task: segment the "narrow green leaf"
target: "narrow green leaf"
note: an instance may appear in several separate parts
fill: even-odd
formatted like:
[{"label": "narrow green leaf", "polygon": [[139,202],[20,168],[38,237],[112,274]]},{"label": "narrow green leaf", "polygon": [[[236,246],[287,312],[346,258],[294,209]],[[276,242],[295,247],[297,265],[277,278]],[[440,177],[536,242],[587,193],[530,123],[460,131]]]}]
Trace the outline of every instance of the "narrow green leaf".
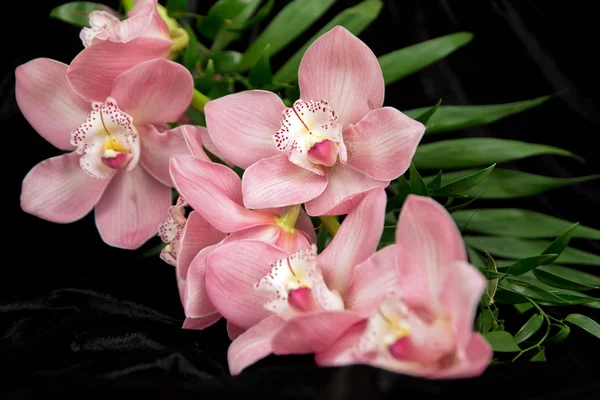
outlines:
[{"label": "narrow green leaf", "polygon": [[439,141],[418,146],[413,161],[419,169],[444,169],[442,170],[477,167],[516,160],[538,155],[556,155],[579,158],[569,151],[547,145],[528,143],[515,140],[509,140],[493,138],[464,138]]},{"label": "narrow green leaf", "polygon": [[258,60],[256,64],[251,69],[248,76],[250,84],[254,86],[260,86],[267,85],[272,83],[273,79],[272,73],[270,65],[269,52],[270,45],[267,45],[264,50],[261,56]]},{"label": "narrow green leaf", "polygon": [[[550,246],[550,241],[540,240],[534,240],[505,237],[483,236],[466,236],[464,239],[466,243],[478,250],[482,251],[486,250],[495,256],[507,258],[518,258],[518,259],[530,257],[540,254]],[[559,264],[576,264],[600,266],[600,256],[572,248],[567,248],[555,262]]]},{"label": "narrow green leaf", "polygon": [[411,162],[410,171],[410,179],[409,183],[410,187],[412,193],[419,195],[425,196],[429,196],[429,192],[426,184],[414,165]]},{"label": "narrow green leaf", "polygon": [[[580,224],[577,222],[570,227],[561,235],[552,242],[541,254],[557,254],[557,258],[567,247],[573,234],[573,230]],[[556,260],[556,259],[546,260],[543,264],[550,264]]]},{"label": "narrow green leaf", "polygon": [[535,307],[530,303],[528,302],[529,303],[524,303],[514,304],[513,307],[521,314],[522,314],[531,309]]},{"label": "narrow green leaf", "polygon": [[492,348],[496,352],[517,352],[521,351],[513,336],[509,333],[505,331],[494,331],[483,334],[484,337],[488,342]]},{"label": "narrow green leaf", "polygon": [[[503,236],[509,236],[525,238],[556,238],[574,223],[533,211],[522,209],[508,208],[506,209],[480,209],[461,211],[455,212],[452,216],[458,226],[462,226],[469,221],[466,230],[473,232]],[[586,238],[591,239],[600,240],[600,230],[579,225],[573,231],[573,237]]]},{"label": "narrow green leaf", "polygon": [[[430,125],[425,133],[441,133],[459,130],[474,126],[489,124],[505,117],[522,112],[542,104],[557,95],[548,95],[529,100],[510,103],[490,105],[462,106],[441,106],[430,121]],[[426,107],[404,111],[405,114],[414,119],[428,109]]]},{"label": "narrow green leaf", "polygon": [[552,324],[551,326],[559,328],[559,331],[553,336],[547,339],[544,343],[547,344],[557,344],[563,341],[568,337],[570,333],[570,329],[569,326],[562,324],[563,325]]},{"label": "narrow green leaf", "polygon": [[388,225],[390,226],[385,226],[381,237],[380,242],[388,244],[394,243],[395,241],[395,234],[397,227],[396,225]]},{"label": "narrow green leaf", "polygon": [[187,10],[188,2],[188,0],[167,0],[166,3],[166,8],[169,15],[171,15],[175,12],[182,12]]},{"label": "narrow green leaf", "polygon": [[[487,178],[484,182],[465,193],[470,197],[475,197],[480,196],[484,199],[501,199],[518,198],[530,196],[550,190],[570,185],[598,179],[600,178],[600,174],[573,178],[558,178],[543,176],[521,172],[520,171],[496,168]],[[477,172],[477,170],[470,169],[445,173],[441,183],[454,181]]]},{"label": "narrow green leaf", "polygon": [[[499,277],[490,277],[490,278],[486,287],[485,294],[485,298],[488,304],[492,304],[494,301],[494,297],[497,291],[499,284]],[[489,253],[485,252],[488,260],[487,261],[486,272],[492,274],[498,274],[498,270],[495,261]]]},{"label": "narrow green leaf", "polygon": [[194,31],[186,21],[182,21],[184,28],[188,34],[189,38],[189,42],[183,53],[183,58],[182,62],[185,67],[190,71],[194,71],[200,55],[200,44],[198,40]]},{"label": "narrow green leaf", "polygon": [[309,27],[332,6],[335,0],[294,0],[285,6],[262,32],[250,46],[244,54],[240,68],[242,70],[246,70],[253,66],[260,57],[265,47],[269,44],[271,45],[268,56],[271,57],[290,43]]},{"label": "narrow green leaf", "polygon": [[537,268],[533,271],[534,275],[542,282],[548,285],[559,288],[575,290],[585,290],[600,289],[600,277],[588,273],[565,267],[553,265],[545,265]]},{"label": "narrow green leaf", "polygon": [[583,329],[589,333],[600,339],[600,325],[599,323],[584,315],[578,314],[569,314],[565,319],[565,321],[569,322]]},{"label": "narrow green leaf", "polygon": [[[509,284],[516,284],[522,287],[526,287],[532,291],[528,293],[530,297],[541,302],[545,302],[549,305],[578,304],[584,304],[593,303],[599,299],[574,290],[563,289],[550,286],[542,282],[531,272],[521,275],[507,278],[501,282],[506,282]],[[522,290],[517,290],[518,293],[525,294]]]},{"label": "narrow green leaf", "polygon": [[565,305],[572,304],[570,301],[536,286],[527,283],[515,281],[508,278],[499,282],[499,288],[523,296],[517,303],[523,301],[527,297],[538,301],[542,301],[554,304],[558,304]]},{"label": "narrow green leaf", "polygon": [[[241,35],[237,32],[235,30],[243,27],[260,4],[262,0],[244,0],[245,6],[242,11],[234,17],[229,19],[223,24],[219,24],[220,28],[217,32],[210,50],[217,51],[223,50],[231,42],[238,39]],[[269,3],[273,3],[273,1],[269,1]]]},{"label": "narrow green leaf", "polygon": [[357,36],[373,22],[377,17],[382,7],[381,0],[365,0],[357,5],[346,9],[337,15],[322,28],[297,51],[277,72],[274,77],[274,81],[287,83],[297,81],[297,75],[299,66],[302,58],[306,50],[315,40],[336,26],[343,26]]},{"label": "narrow green leaf", "polygon": [[482,271],[487,269],[487,265],[483,258],[471,247],[467,245],[467,250],[469,261],[469,262],[481,271]]},{"label": "narrow green leaf", "polygon": [[[233,24],[228,28],[233,32],[237,33],[248,29],[265,19],[271,12],[275,3],[275,0],[267,0],[266,4],[264,4],[252,18],[248,19],[248,18],[254,11],[254,10],[258,5],[261,1],[253,1],[256,5],[244,20],[244,23],[238,26]],[[241,16],[237,15],[236,20]]]},{"label": "narrow green leaf", "polygon": [[429,121],[431,118],[436,112],[440,106],[442,101],[441,98],[436,104],[419,116],[414,119],[419,122],[420,122],[424,125],[427,126]]},{"label": "narrow green leaf", "polygon": [[52,9],[49,16],[79,27],[89,27],[89,14],[93,11],[109,11],[108,7],[98,3],[82,1],[80,2],[75,2],[67,3]]},{"label": "narrow green leaf", "polygon": [[535,334],[539,330],[542,325],[544,318],[539,314],[534,314],[521,328],[515,335],[514,338],[516,343],[519,344],[523,342]]},{"label": "narrow green leaf", "polygon": [[433,178],[427,183],[427,187],[429,191],[434,191],[438,190],[441,186],[442,176],[442,171],[440,170],[437,175]]},{"label": "narrow green leaf", "polygon": [[468,206],[472,203],[478,200],[481,197],[475,197],[462,203],[451,207],[446,207],[447,211],[451,214],[455,212],[459,211]]},{"label": "narrow green leaf", "polygon": [[513,264],[508,267],[507,274],[515,276],[517,275],[521,275],[535,268],[552,259],[556,259],[557,254],[544,254],[546,255],[535,256],[521,259],[517,261]]},{"label": "narrow green leaf", "polygon": [[216,72],[223,74],[233,72],[237,69],[240,63],[242,58],[242,54],[236,51],[219,51],[211,54],[211,58],[212,58],[215,64],[215,68]]},{"label": "narrow green leaf", "polygon": [[242,13],[247,7],[252,5],[253,1],[251,0],[218,0],[209,10],[206,17],[202,22],[200,26],[200,33],[205,36],[212,39],[216,37],[223,24],[227,22],[231,25],[231,20]]},{"label": "narrow green leaf", "polygon": [[484,180],[484,179],[490,175],[496,164],[494,164],[489,167],[453,181],[443,186],[434,192],[433,193],[434,196],[445,196],[462,193],[474,187]]},{"label": "narrow green leaf", "polygon": [[212,60],[213,59],[209,59],[204,70],[198,75],[200,75],[195,81],[195,88],[199,90],[199,91],[203,93],[207,93],[213,87],[215,71],[214,64]]},{"label": "narrow green leaf", "polygon": [[468,32],[460,32],[458,33],[450,34],[400,49],[379,57],[379,62],[384,76],[385,84],[388,85],[396,81],[412,74],[436,62],[469,43],[473,38],[473,34]]},{"label": "narrow green leaf", "polygon": [[538,353],[532,357],[531,356],[530,361],[535,362],[541,362],[546,361],[545,352],[545,348],[543,347],[541,347]]},{"label": "narrow green leaf", "polygon": [[492,327],[492,323],[494,319],[493,315],[489,308],[485,308],[478,316],[476,320],[475,325],[480,333],[487,333]]}]

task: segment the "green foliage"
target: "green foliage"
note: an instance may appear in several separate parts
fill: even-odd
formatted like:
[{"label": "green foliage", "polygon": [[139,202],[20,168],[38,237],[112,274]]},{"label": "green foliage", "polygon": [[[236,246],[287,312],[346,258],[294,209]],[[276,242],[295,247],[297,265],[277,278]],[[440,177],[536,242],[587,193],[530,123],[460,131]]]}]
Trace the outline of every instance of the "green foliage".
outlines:
[{"label": "green foliage", "polygon": [[67,3],[52,9],[49,16],[79,27],[89,27],[89,14],[93,11],[107,11],[107,7],[99,3],[81,1],[83,2],[75,2]]}]

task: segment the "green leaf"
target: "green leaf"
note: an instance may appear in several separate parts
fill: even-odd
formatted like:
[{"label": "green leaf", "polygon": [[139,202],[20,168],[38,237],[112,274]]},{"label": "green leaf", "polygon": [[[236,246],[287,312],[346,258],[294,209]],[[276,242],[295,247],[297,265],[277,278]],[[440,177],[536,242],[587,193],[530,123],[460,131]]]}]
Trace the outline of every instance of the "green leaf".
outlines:
[{"label": "green leaf", "polygon": [[377,17],[382,7],[381,0],[366,0],[355,6],[346,9],[337,15],[304,44],[277,72],[274,77],[274,81],[287,83],[297,81],[297,77],[298,70],[302,57],[309,46],[318,38],[336,26],[343,26],[357,36],[373,22]]},{"label": "green leaf", "polygon": [[[541,254],[557,254],[557,258],[567,247],[573,234],[573,230],[580,224],[577,222],[570,227],[561,235],[552,242]],[[545,261],[544,264],[550,264],[556,260],[556,258],[554,259]]]},{"label": "green leaf", "polygon": [[167,0],[166,3],[166,8],[169,15],[171,15],[176,12],[182,12],[187,10],[188,2],[188,0]]},{"label": "green leaf", "polygon": [[530,303],[528,302],[529,303],[525,303],[515,304],[513,305],[516,310],[521,314],[522,314],[531,309],[535,307]]},{"label": "green leaf", "polygon": [[[529,100],[510,103],[491,105],[461,106],[441,106],[430,121],[430,125],[427,129],[426,133],[441,133],[459,130],[474,126],[489,124],[505,117],[522,112],[542,104],[557,95],[548,95]],[[415,118],[425,112],[427,107],[404,111],[405,114],[412,118]]]},{"label": "green leaf", "polygon": [[542,325],[544,318],[539,314],[534,314],[521,328],[515,335],[514,338],[516,343],[519,344],[523,342],[535,334],[539,330]]},{"label": "green leaf", "polygon": [[396,81],[412,74],[436,62],[469,43],[473,38],[473,34],[468,32],[461,32],[443,36],[397,50],[379,57],[379,61],[384,77],[385,84],[388,85]]},{"label": "green leaf", "polygon": [[390,226],[385,226],[381,237],[380,242],[390,244],[395,242],[395,234],[397,227],[396,225],[388,225]]},{"label": "green leaf", "polygon": [[505,331],[494,331],[483,334],[484,337],[488,342],[492,348],[496,352],[520,352],[521,350],[516,342],[514,337],[509,333]]},{"label": "green leaf", "polygon": [[[487,250],[493,255],[510,259],[513,258],[525,258],[540,254],[549,247],[550,242],[543,240],[534,240],[505,237],[483,236],[473,237],[475,236],[466,236],[464,239],[467,244],[481,251]],[[600,256],[572,248],[567,248],[555,262],[559,264],[576,264],[600,266]]]},{"label": "green leaf", "polygon": [[546,361],[545,353],[545,349],[544,347],[540,347],[540,349],[538,353],[532,357],[531,356],[530,361],[535,362],[541,362]]},{"label": "green leaf", "polygon": [[[222,25],[215,37],[210,50],[219,51],[225,48],[228,44],[242,36],[235,30],[243,28],[247,24],[249,19],[260,4],[262,0],[245,0],[246,6],[239,14],[229,20],[230,24]],[[263,7],[272,6],[274,2],[273,0],[269,0],[269,2]],[[262,11],[262,7],[259,12],[260,14]]]},{"label": "green leaf", "polygon": [[182,21],[184,29],[185,29],[189,36],[189,42],[183,53],[183,58],[182,62],[185,67],[190,71],[194,71],[200,55],[200,44],[198,40],[194,31],[186,21]]},{"label": "green leaf", "polygon": [[245,8],[252,4],[252,0],[219,0],[208,11],[206,18],[203,19],[200,26],[200,33],[205,36],[212,39],[216,37],[223,24],[227,21],[231,24],[231,20],[243,12]]},{"label": "green leaf", "polygon": [[[403,175],[398,178],[397,183],[397,194],[393,197],[389,199],[386,206],[386,210],[389,211],[399,209],[404,202],[406,198],[411,192],[411,188],[409,183]],[[393,186],[390,186],[390,190],[392,191]]]},{"label": "green leaf", "polygon": [[466,207],[480,198],[481,197],[476,197],[457,205],[450,207],[448,207],[446,208],[449,213],[451,214],[457,211],[461,210]]},{"label": "green leaf", "polygon": [[545,265],[537,268],[533,271],[534,275],[542,282],[548,285],[559,288],[575,290],[585,290],[600,289],[600,277],[570,268],[552,265]]},{"label": "green leaf", "polygon": [[[215,71],[214,64],[212,60],[213,59],[209,59],[204,70],[200,74],[200,75],[195,81],[195,88],[201,92],[206,93],[213,87]],[[211,96],[212,99],[217,97]]]},{"label": "green leaf", "polygon": [[535,268],[552,259],[556,259],[557,254],[547,254],[545,255],[535,256],[521,259],[517,261],[513,264],[508,267],[507,274],[515,276],[523,274]]},{"label": "green leaf", "polygon": [[586,304],[596,302],[598,299],[574,290],[563,289],[550,286],[542,282],[530,271],[525,274],[507,278],[500,283],[506,282],[508,286],[515,285],[519,287],[507,287],[515,293],[523,294],[541,302],[545,302],[549,305]]},{"label": "green leaf", "polygon": [[[525,238],[554,238],[560,235],[574,223],[533,211],[522,209],[508,208],[506,209],[482,209],[468,210],[455,212],[452,216],[458,226],[463,226],[469,221],[466,230],[473,232],[503,236],[509,236]],[[600,230],[579,225],[573,231],[573,237],[586,238],[591,239],[600,240]]]},{"label": "green leaf", "polygon": [[265,47],[269,44],[271,45],[268,56],[271,57],[290,43],[309,27],[332,6],[335,0],[294,0],[285,6],[254,41],[244,54],[240,68],[242,70],[248,69],[254,65],[260,57]]},{"label": "green leaf", "polygon": [[469,261],[469,262],[480,270],[485,270],[487,269],[487,265],[483,258],[471,247],[467,245],[467,250]]},{"label": "green leaf", "polygon": [[437,175],[433,178],[427,183],[427,187],[429,191],[433,191],[437,190],[441,187],[442,175],[442,171],[440,170]]},{"label": "green leaf", "polygon": [[492,328],[492,324],[494,317],[490,309],[486,307],[479,315],[476,320],[475,324],[476,328],[480,333],[484,333],[488,332]]},{"label": "green leaf", "polygon": [[515,140],[508,140],[492,138],[466,138],[462,139],[454,139],[425,144],[418,146],[413,161],[419,169],[455,169],[476,167],[521,159],[532,156],[548,154],[579,158],[569,151],[547,145],[528,143]]},{"label": "green leaf", "polygon": [[499,282],[499,288],[524,297],[516,302],[521,302],[528,297],[538,301],[542,301],[554,304],[558,304],[565,305],[572,304],[570,301],[529,283],[516,281],[508,278]]},{"label": "green leaf", "polygon": [[83,2],[75,2],[67,3],[52,9],[49,16],[63,21],[79,27],[89,27],[89,14],[93,11],[107,11],[107,7],[102,4],[82,1]]},{"label": "green leaf", "polygon": [[589,333],[600,339],[600,324],[588,317],[584,315],[578,314],[569,314],[564,320],[573,324],[583,329]]},{"label": "green leaf", "polygon": [[445,196],[462,193],[472,188],[477,185],[490,175],[496,164],[494,164],[484,169],[463,177],[455,180],[443,186],[437,190],[433,192],[433,196]]},{"label": "green leaf", "polygon": [[419,122],[420,122],[424,125],[427,126],[428,122],[438,109],[441,104],[442,100],[440,99],[436,104],[419,116],[414,119]]},{"label": "green leaf", "polygon": [[410,171],[410,177],[409,186],[410,184],[411,193],[424,196],[429,196],[429,192],[426,184],[414,165],[411,162]]},{"label": "green leaf", "polygon": [[[492,304],[494,301],[494,297],[497,291],[499,285],[499,281],[498,277],[491,277],[488,282],[486,288],[484,297],[487,301],[488,304]],[[488,260],[486,267],[486,272],[493,274],[497,274],[498,270],[495,261],[489,253],[485,252]]]},{"label": "green leaf", "polygon": [[549,344],[555,344],[559,343],[563,341],[568,337],[570,332],[570,328],[566,325],[562,324],[561,325],[553,324],[551,326],[560,328],[559,329],[559,331],[553,336],[547,339],[544,343]]},{"label": "green leaf", "polygon": [[220,51],[212,53],[211,57],[214,61],[215,67],[216,72],[223,74],[232,72],[236,71],[240,63],[242,58],[242,54],[236,51]]},{"label": "green leaf", "polygon": [[[466,192],[469,197],[475,197],[480,196],[484,199],[503,199],[527,197],[553,189],[561,187],[593,180],[600,178],[600,174],[573,178],[558,178],[536,175],[513,170],[496,168],[481,185],[477,186]],[[473,169],[467,169],[443,174],[443,182],[451,182],[472,174],[478,171]]]},{"label": "green leaf", "polygon": [[254,86],[261,86],[271,84],[273,80],[273,77],[270,65],[269,52],[270,45],[267,45],[264,50],[261,56],[258,60],[256,64],[253,66],[248,75],[250,84]]},{"label": "green leaf", "polygon": [[[271,12],[275,3],[275,0],[267,0],[266,4],[261,7],[258,11],[252,18],[246,17],[245,22],[238,26],[230,26],[228,29],[234,32],[241,32],[246,30],[265,19]],[[252,1],[257,4],[254,6],[252,12],[248,14],[251,15],[256,7],[261,1]],[[237,20],[240,16],[236,17],[236,21]]]}]

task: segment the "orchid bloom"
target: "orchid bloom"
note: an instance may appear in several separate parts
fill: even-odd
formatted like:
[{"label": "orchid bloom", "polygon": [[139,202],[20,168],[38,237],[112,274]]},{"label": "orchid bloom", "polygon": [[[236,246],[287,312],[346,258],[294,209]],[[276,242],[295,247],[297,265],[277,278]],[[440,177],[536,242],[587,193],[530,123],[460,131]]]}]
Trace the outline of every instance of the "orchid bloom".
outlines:
[{"label": "orchid bloom", "polygon": [[324,366],[356,364],[368,364],[405,374],[431,378],[454,378],[480,375],[492,359],[492,349],[481,335],[473,332],[473,322],[476,310],[486,284],[486,279],[477,269],[468,263],[465,248],[459,232],[450,215],[441,205],[429,198],[409,195],[401,212],[396,233],[396,244],[382,249],[381,262],[396,266],[398,273],[398,286],[386,296],[368,320],[360,323],[351,328],[330,348],[316,355],[317,363]]},{"label": "orchid bloom", "polygon": [[270,208],[305,203],[308,215],[335,215],[348,213],[372,188],[384,187],[406,171],[425,129],[423,125],[393,108],[382,107],[384,95],[384,80],[377,58],[367,46],[343,27],[337,26],[316,40],[305,52],[299,70],[300,99],[289,108],[272,92],[255,90],[236,93],[209,102],[205,107],[208,130],[215,144],[229,160],[245,170],[243,181],[244,205],[249,208]]},{"label": "orchid bloom", "polygon": [[97,95],[104,99],[110,95],[113,80],[119,75],[142,62],[158,58],[169,58],[172,53],[183,48],[189,39],[185,31],[177,26],[176,22],[168,17],[163,7],[154,0],[138,0],[133,8],[129,11],[127,19],[120,21],[118,17],[107,11],[92,11],[89,16],[90,28],[83,28],[80,35],[85,48],[72,62],[67,71],[68,79],[74,91],[84,98],[93,101]]},{"label": "orchid bloom", "polygon": [[39,58],[18,67],[16,71],[16,98],[23,115],[38,133],[57,148],[71,152],[41,162],[28,173],[23,182],[21,204],[24,211],[53,222],[66,223],[75,221],[85,216],[95,207],[96,224],[103,240],[113,246],[134,250],[155,234],[165,212],[171,204],[171,181],[168,168],[169,158],[172,154],[189,154],[181,130],[197,129],[189,126],[161,132],[157,128],[167,128],[166,121],[176,121],[188,106],[192,95],[193,81],[189,72],[182,66],[170,61],[160,59],[145,62],[118,76],[115,80],[109,97],[92,102],[86,101],[73,92],[67,80],[67,65],[49,59]]},{"label": "orchid bloom", "polygon": [[[388,290],[396,285],[396,269],[380,262],[381,257],[371,257],[377,248],[383,229],[386,200],[385,190],[378,188],[368,193],[361,203],[347,215],[330,244],[317,256],[315,246],[290,254],[267,243],[248,240],[224,244],[210,253],[207,260],[206,287],[209,296],[218,312],[243,333],[234,340],[229,349],[228,356],[231,374],[236,374],[246,367],[269,354],[312,353],[323,351],[348,329],[366,318]],[[384,251],[376,254],[388,254]]]},{"label": "orchid bloom", "polygon": [[[242,185],[241,180],[236,173],[225,165],[217,164],[201,157],[191,155],[171,157],[171,175],[176,188],[194,210],[186,223],[184,230],[192,230],[196,236],[211,229],[210,237],[214,239],[208,246],[189,245],[186,241],[184,232],[179,243],[179,255],[177,259],[177,272],[180,295],[187,318],[210,320],[210,316],[219,315],[208,297],[205,281],[207,257],[217,248],[226,243],[244,240],[260,240],[286,252],[291,252],[308,247],[316,241],[314,228],[310,219],[299,205],[276,209],[254,210],[245,209],[242,203]],[[197,228],[190,224],[192,214],[197,214]]]}]

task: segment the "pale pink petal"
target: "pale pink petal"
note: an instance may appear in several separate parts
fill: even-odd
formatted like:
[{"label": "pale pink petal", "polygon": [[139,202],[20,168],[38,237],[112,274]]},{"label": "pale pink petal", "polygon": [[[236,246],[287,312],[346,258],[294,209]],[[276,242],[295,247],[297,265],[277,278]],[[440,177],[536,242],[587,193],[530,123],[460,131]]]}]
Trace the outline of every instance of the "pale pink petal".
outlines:
[{"label": "pale pink petal", "polygon": [[325,350],[330,346],[351,327],[364,319],[361,316],[352,312],[344,311],[330,311],[328,312],[320,312],[299,316],[287,321],[274,338],[272,342],[273,352],[279,355],[317,353]]},{"label": "pale pink petal", "polygon": [[241,328],[238,326],[228,321],[226,327],[228,335],[229,336],[230,340],[234,340],[246,331],[246,329]]},{"label": "pale pink petal", "polygon": [[182,327],[182,329],[198,330],[202,330],[212,325],[218,321],[222,317],[217,313],[203,317],[199,318],[186,318]]},{"label": "pale pink petal", "polygon": [[192,211],[188,217],[180,237],[179,246],[179,251],[177,257],[177,266],[178,276],[185,279],[191,262],[198,253],[204,248],[218,243],[225,238],[225,234],[219,231],[211,225],[196,211]]},{"label": "pale pink petal", "polygon": [[464,261],[457,261],[444,267],[450,269],[449,279],[445,283],[440,298],[441,303],[447,311],[452,321],[454,328],[457,342],[460,349],[465,348],[469,342],[472,334],[476,311],[487,283],[486,279],[481,272],[477,270],[474,266]]},{"label": "pale pink petal", "polygon": [[[143,166],[149,173],[163,184],[172,187],[173,185],[170,174],[169,167],[170,157],[176,155],[183,155],[190,154],[189,148],[183,135],[182,132],[187,129],[191,130],[196,128],[184,126],[180,127],[160,133],[153,125],[145,125],[138,128],[140,136],[141,150],[140,160]],[[207,162],[209,157],[206,157]]]},{"label": "pale pink petal", "polygon": [[271,263],[288,256],[288,254],[274,246],[259,241],[245,240],[225,244],[214,250],[208,258],[208,268],[206,276],[206,284],[209,296],[218,311],[228,320],[242,328],[246,329],[259,322],[271,313],[264,308],[264,304],[270,300],[272,295],[266,292],[255,289],[255,284],[271,271]]},{"label": "pale pink petal", "polygon": [[214,144],[226,158],[243,169],[247,168],[258,160],[279,154],[272,136],[280,129],[282,112],[286,108],[281,99],[275,94],[269,91],[253,90],[229,95],[218,99],[213,100],[206,104],[205,111],[208,131]]},{"label": "pale pink petal", "polygon": [[375,189],[368,193],[362,202],[347,215],[331,242],[318,257],[318,264],[329,287],[343,294],[350,283],[354,268],[373,254],[376,250],[383,231],[387,197],[384,189]]},{"label": "pale pink petal", "polygon": [[135,0],[134,5],[129,11],[128,13],[128,17],[132,17],[143,11],[144,11],[147,6],[147,5],[151,5],[155,8],[158,3],[159,2],[156,0]]},{"label": "pale pink petal", "polygon": [[285,251],[291,253],[293,253],[303,249],[311,248],[311,244],[316,242],[310,242],[308,238],[299,231],[289,232],[283,229],[279,229],[278,235],[275,240],[272,244]]},{"label": "pale pink petal", "polygon": [[188,147],[189,153],[196,157],[206,161],[210,161],[210,158],[206,154],[204,150],[205,143],[204,142],[204,138],[209,136],[208,135],[206,128],[200,126],[186,125],[182,125],[175,129],[179,129]]},{"label": "pale pink petal", "polygon": [[452,379],[472,377],[481,375],[491,361],[493,356],[493,351],[488,343],[483,336],[478,333],[473,333],[470,338],[463,355],[461,359],[449,368],[441,370],[433,374],[430,378],[441,379]]},{"label": "pale pink petal", "polygon": [[283,153],[272,157],[261,160],[250,166],[244,173],[242,183],[243,197],[245,206],[254,209],[278,207],[300,204],[313,199],[323,193],[327,185],[327,177],[315,174],[290,162]]},{"label": "pale pink petal", "polygon": [[310,243],[316,243],[317,239],[315,228],[311,219],[306,213],[303,209],[301,209],[296,224],[296,229],[300,231],[306,236]]},{"label": "pale pink petal", "polygon": [[102,195],[111,179],[98,179],[91,177],[82,170],[79,164],[80,156],[73,152],[45,160],[35,166],[26,176],[23,181],[20,201],[22,209],[28,213],[49,221],[59,223],[65,223],[72,222],[81,218],[88,214],[96,204]]},{"label": "pale pink petal", "polygon": [[271,341],[273,336],[278,332],[279,328],[285,321],[274,315],[271,315],[249,329],[234,340],[231,344],[228,350],[228,362],[231,375],[237,375],[244,369],[250,365],[272,353]]},{"label": "pale pink petal", "polygon": [[354,268],[350,284],[344,295],[344,299],[346,308],[365,316],[370,315],[379,305],[386,294],[398,287],[397,252],[396,245],[390,245],[378,251],[365,261]]},{"label": "pale pink petal", "polygon": [[112,87],[111,96],[116,99],[120,107],[133,117],[136,124],[146,124],[170,122],[177,121],[189,106],[192,97],[194,86],[193,78],[188,70],[180,64],[164,59],[156,59],[143,62],[116,77]]},{"label": "pale pink petal", "polygon": [[202,317],[218,312],[209,298],[206,285],[207,260],[210,255],[220,245],[211,245],[203,249],[194,257],[186,271],[183,265],[178,265],[177,271],[180,296],[184,309],[186,317]]},{"label": "pale pink petal", "polygon": [[78,54],[71,63],[67,71],[68,80],[76,93],[88,100],[103,102],[111,93],[113,82],[117,76],[145,61],[166,57],[170,54],[171,40],[154,38],[139,37],[128,43],[116,43],[109,40],[99,41]]},{"label": "pale pink petal", "polygon": [[138,167],[131,171],[122,170],[114,176],[101,199],[96,206],[95,213],[96,224],[103,241],[112,246],[127,249],[136,249],[157,233],[158,227],[171,204],[171,189],[161,184],[142,168]]},{"label": "pale pink petal", "polygon": [[274,221],[267,215],[244,208],[241,204],[242,200],[240,179],[233,170],[223,165],[205,161],[192,156],[175,156],[171,158],[170,167],[171,176],[177,190],[189,203],[199,213],[212,225],[222,232],[228,233],[260,225],[269,224]]},{"label": "pale pink petal", "polygon": [[398,253],[398,270],[401,277],[400,288],[404,299],[411,304],[429,304],[439,298],[455,261],[466,261],[466,251],[459,231],[451,216],[441,205],[431,198],[412,195],[408,195],[399,217],[396,233],[396,241]]},{"label": "pale pink petal", "polygon": [[404,173],[408,168],[417,146],[425,131],[424,125],[408,117],[396,109],[389,107],[385,107],[369,112],[358,124],[349,126],[343,133],[345,145],[347,149],[347,164],[375,179],[382,180],[394,180]]},{"label": "pale pink petal", "polygon": [[312,216],[346,214],[358,205],[366,196],[366,192],[376,188],[384,188],[388,186],[389,182],[376,180],[346,165],[339,163],[327,170],[327,176],[328,184],[324,191],[317,197],[307,202],[305,206],[308,214]]},{"label": "pale pink petal", "polygon": [[156,5],[145,5],[145,7],[141,7],[128,18],[113,25],[109,28],[98,33],[95,37],[100,40],[108,40],[115,42],[127,43],[139,37],[165,39],[169,38],[169,31],[168,27],[164,21],[158,14],[156,10]]},{"label": "pale pink petal", "polygon": [[357,123],[373,108],[378,108],[382,106],[384,97],[384,80],[378,60],[368,46],[344,28],[338,25],[319,38],[308,48],[303,57],[300,65],[298,74],[301,100],[328,100],[332,108],[339,117],[343,127]]},{"label": "pale pink petal", "polygon": [[227,243],[240,240],[257,240],[271,244],[286,252],[291,253],[310,247],[310,243],[308,239],[298,231],[294,232],[287,232],[274,223],[252,227],[228,234],[223,243]]},{"label": "pale pink petal", "polygon": [[364,363],[357,356],[356,349],[367,325],[367,321],[365,320],[356,324],[349,329],[330,346],[325,350],[320,352],[315,355],[315,362],[320,366],[340,366]]},{"label": "pale pink petal", "polygon": [[209,134],[207,129],[203,127],[198,127],[204,148],[225,163],[231,167],[235,166],[231,161],[226,158],[221,151],[217,148]]},{"label": "pale pink petal", "polygon": [[70,150],[75,147],[70,143],[71,132],[79,127],[86,119],[92,105],[80,97],[72,90],[67,80],[67,65],[47,58],[37,58],[18,67],[15,72],[16,78],[15,92],[17,103],[23,115],[35,130],[45,139],[60,150]]}]

